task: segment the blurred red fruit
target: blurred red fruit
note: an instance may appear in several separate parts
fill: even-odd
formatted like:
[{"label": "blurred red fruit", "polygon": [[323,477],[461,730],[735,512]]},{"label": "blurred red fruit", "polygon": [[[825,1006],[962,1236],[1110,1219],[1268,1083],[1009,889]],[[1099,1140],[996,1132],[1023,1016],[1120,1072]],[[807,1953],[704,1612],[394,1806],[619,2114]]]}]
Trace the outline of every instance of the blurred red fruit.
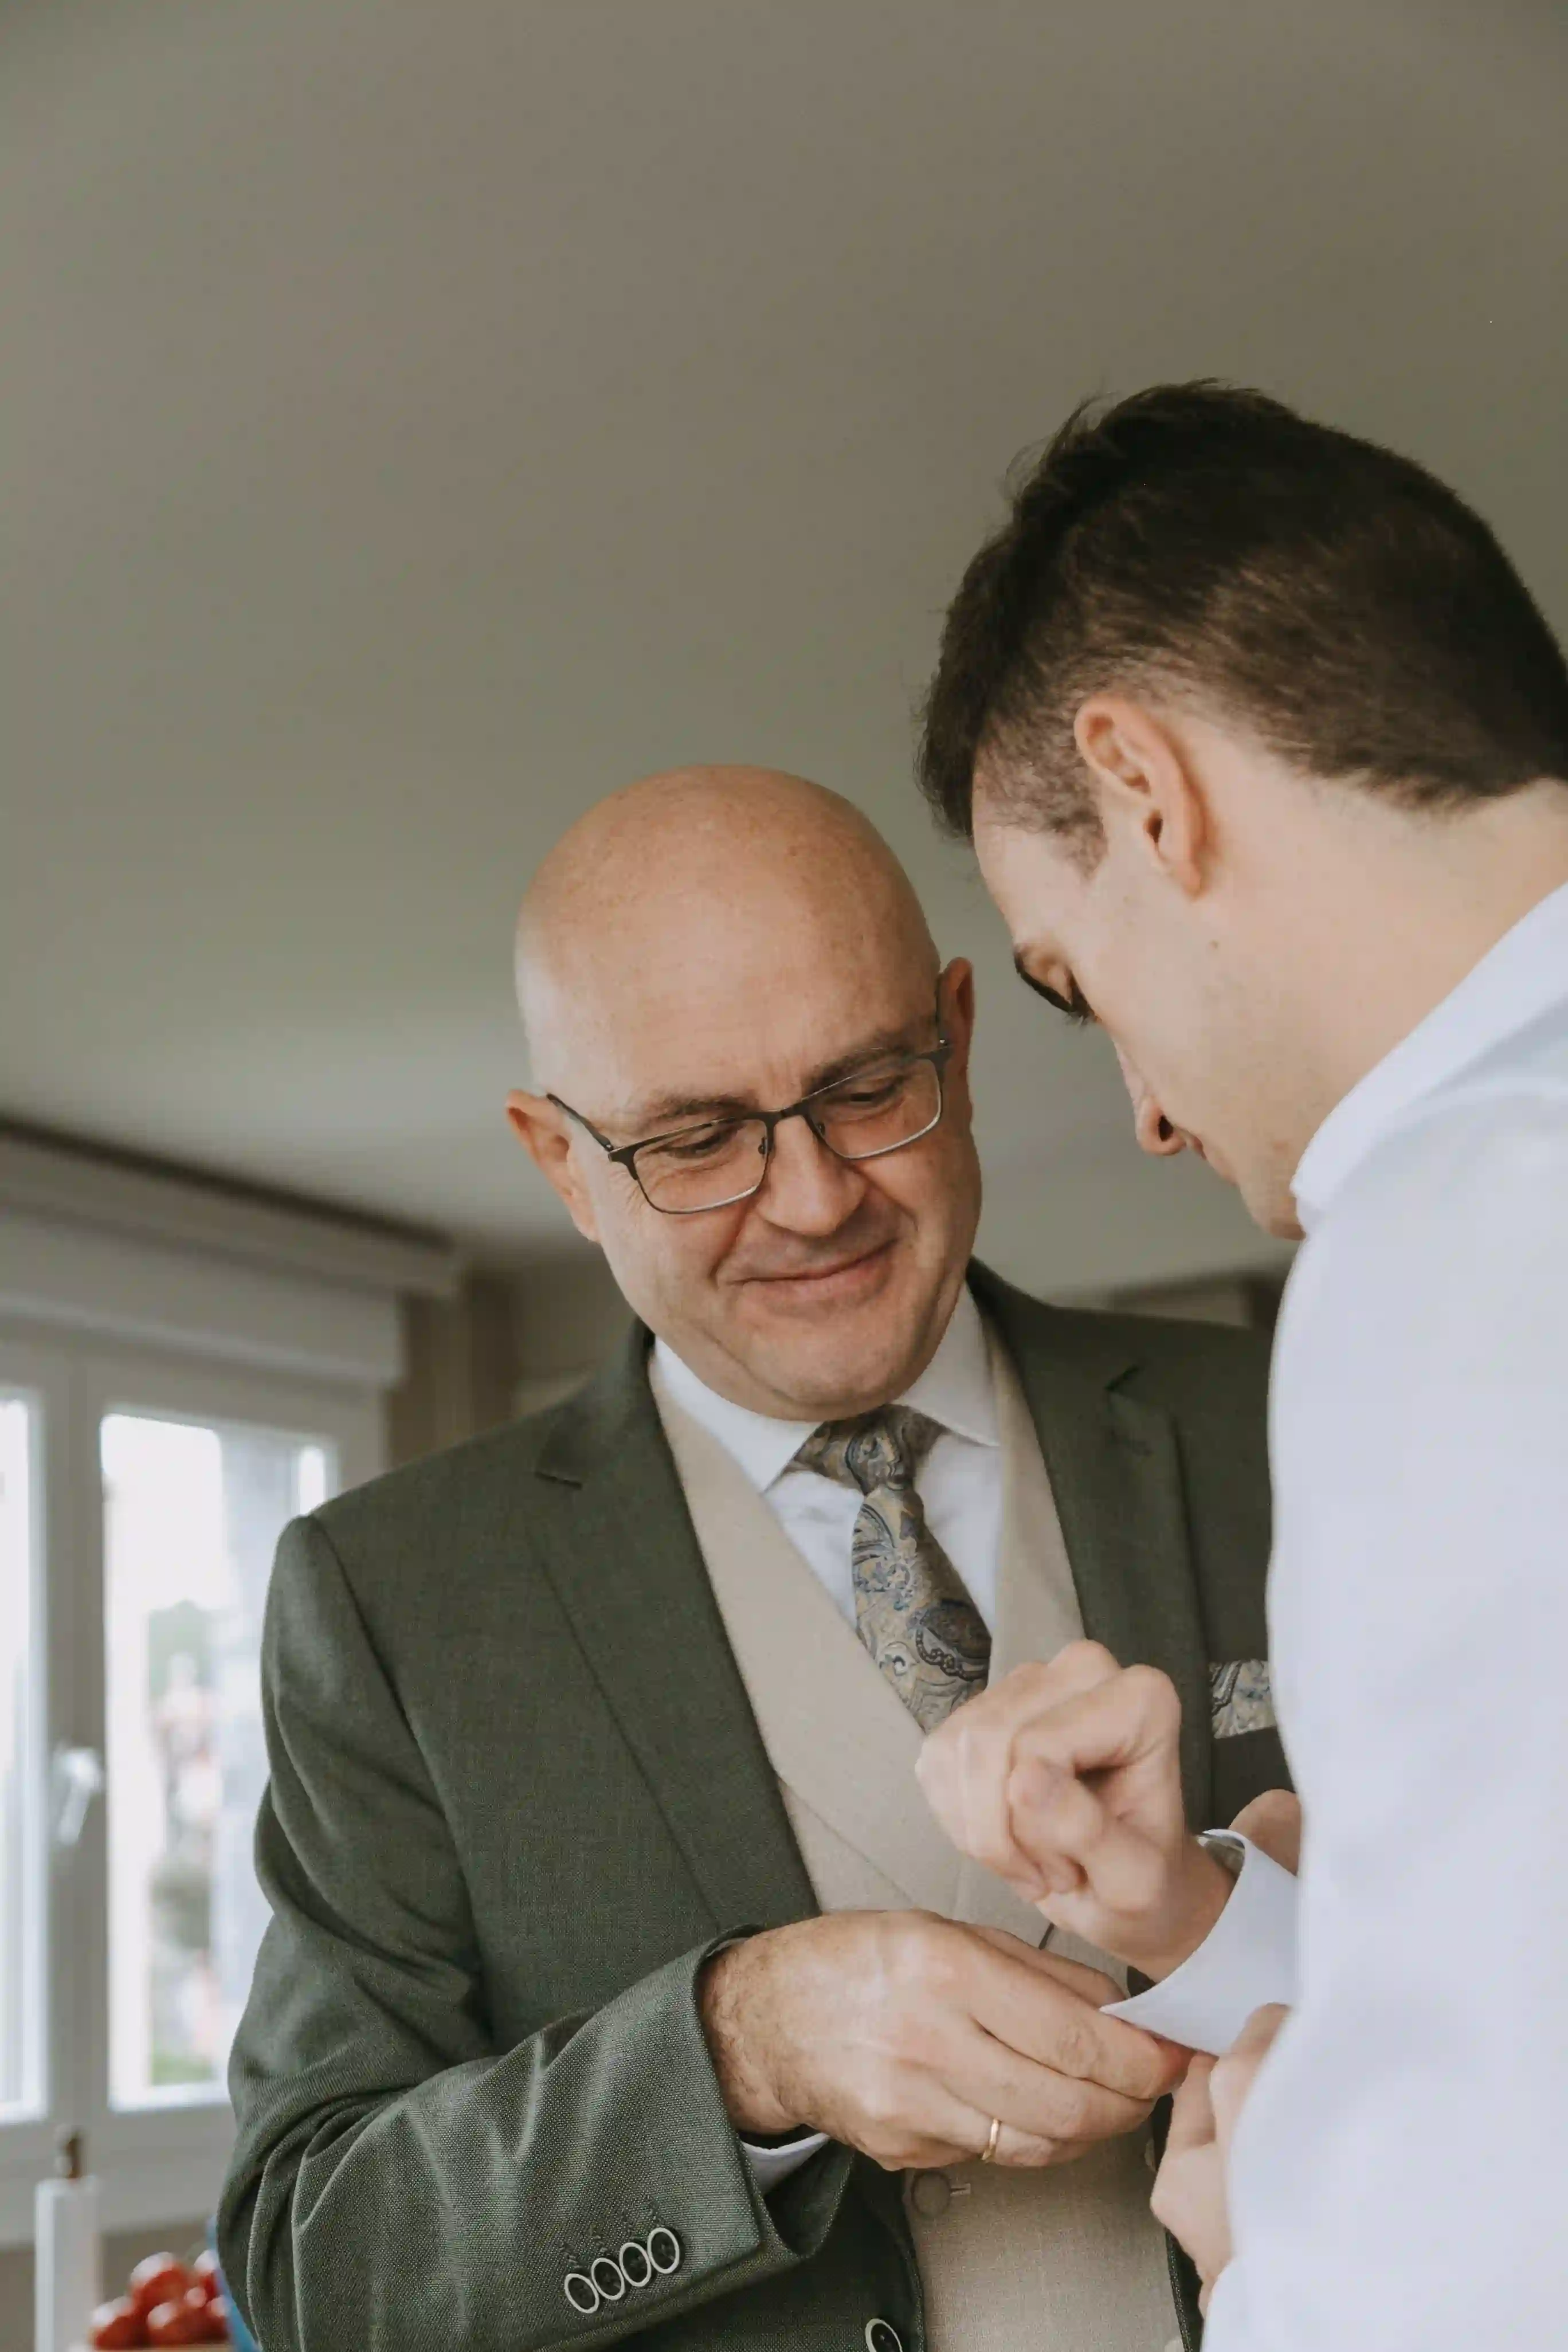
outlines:
[{"label": "blurred red fruit", "polygon": [[148,2343],[142,2314],[131,2297],[121,2297],[102,2305],[93,2313],[89,2332],[89,2344],[102,2352],[123,2352],[123,2347],[139,2347]]},{"label": "blurred red fruit", "polygon": [[136,2265],[129,2277],[128,2296],[144,2317],[158,2305],[181,2299],[189,2288],[192,2280],[184,2267],[170,2252],[160,2252],[150,2256]]},{"label": "blurred red fruit", "polygon": [[217,2257],[212,2251],[204,2251],[191,2266],[191,2274],[195,2282],[206,2294],[210,2301],[216,2301],[222,2294],[221,2277]]},{"label": "blurred red fruit", "polygon": [[180,2300],[160,2304],[148,2315],[146,2322],[146,2342],[152,2347],[188,2345],[210,2341],[210,2305],[201,2290],[188,2291]]}]

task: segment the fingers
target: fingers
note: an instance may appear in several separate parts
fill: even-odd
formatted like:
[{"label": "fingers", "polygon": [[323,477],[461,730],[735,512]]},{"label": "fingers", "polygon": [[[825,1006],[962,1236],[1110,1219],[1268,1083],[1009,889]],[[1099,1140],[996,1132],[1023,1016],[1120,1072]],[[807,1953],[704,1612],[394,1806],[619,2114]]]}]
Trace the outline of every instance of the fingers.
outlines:
[{"label": "fingers", "polygon": [[1124,1998],[1121,1988],[1100,1970],[1054,1953],[1037,1948],[1003,1930],[977,1927],[972,1931],[994,1948],[1058,1984],[1096,2011]]},{"label": "fingers", "polygon": [[957,1847],[1016,1885],[1031,1898],[1040,1891],[1035,1871],[1012,1837],[1007,1807],[1007,1786],[1015,1738],[1025,1725],[1077,1694],[1121,1672],[1110,1652],[1087,1641],[1069,1645],[1048,1664],[1022,1665],[956,1712],[925,1743],[916,1769],[920,1783],[937,1817]]},{"label": "fingers", "polygon": [[1222,2146],[1227,2147],[1258,2074],[1290,2011],[1278,2003],[1259,2008],[1251,2015],[1231,2051],[1215,2062],[1211,2093],[1217,2135]]},{"label": "fingers", "polygon": [[1084,1782],[1043,1759],[1030,1755],[1016,1763],[1009,1783],[1009,1814],[1016,1843],[1033,1863],[1047,1895],[1070,1895],[1088,1884],[1098,1904],[1111,1912],[1137,1917],[1164,1898],[1169,1873],[1166,1854],[1138,1830],[1127,1826]]},{"label": "fingers", "polygon": [[1167,2152],[1175,2157],[1213,2141],[1216,2134],[1211,2086],[1215,2060],[1199,2053],[1193,2058],[1174,2096],[1166,2143]]},{"label": "fingers", "polygon": [[1014,1738],[1014,1755],[1035,1757],[1075,1776],[1114,1769],[1154,1757],[1176,1759],[1181,1722],[1180,1699],[1169,1677],[1154,1667],[1134,1666],[1063,1698],[1018,1727]]},{"label": "fingers", "polygon": [[970,2001],[973,2017],[1003,2048],[1077,2082],[1092,2083],[1134,2105],[1150,2103],[1173,2086],[1184,2063],[1184,2054],[1119,2019],[1108,2017],[1051,1977],[1000,1955],[978,1952]]},{"label": "fingers", "polygon": [[[988,1693],[955,1713],[925,1745],[918,1769],[923,1790],[956,1844],[1033,1898],[1076,1892],[1085,1880],[1083,1841],[1099,1843],[1111,1816],[1131,1818],[1143,1834],[1167,1845],[1183,1832],[1179,1758],[1180,1701],[1169,1678],[1152,1667],[1108,1668],[1109,1653],[1080,1643],[1047,1669],[1021,1669],[997,1688],[995,1708]],[[1129,1890],[1129,1908],[1137,1908],[1150,1893],[1146,1863],[1128,1845],[1118,1848],[1124,1865],[1139,1873],[1140,1885]],[[1049,1769],[1061,1778],[1055,1807],[1047,1809],[1048,1784],[1039,1772],[1017,1779],[1025,1763]],[[1082,1786],[1087,1776],[1115,1776],[1115,1806],[1101,1805],[1101,1791]],[[1031,1809],[1019,1801],[1030,1790],[1040,1801]]]},{"label": "fingers", "polygon": [[[996,2116],[1011,2137],[1007,2161],[1037,2163],[1054,2160],[1056,2151],[1068,2143],[1094,2144],[1137,2129],[1152,2112],[1152,2097],[1131,2097],[1034,2061],[976,2029],[961,2055],[959,2078],[963,2099],[986,2116]],[[1037,2142],[1033,2149],[1019,2143]],[[1000,2145],[995,2160],[1003,2160]]]},{"label": "fingers", "polygon": [[1291,1791],[1268,1790],[1243,1808],[1231,1824],[1233,1830],[1249,1838],[1255,1845],[1294,1875],[1299,1872],[1302,1819],[1300,1801]]}]

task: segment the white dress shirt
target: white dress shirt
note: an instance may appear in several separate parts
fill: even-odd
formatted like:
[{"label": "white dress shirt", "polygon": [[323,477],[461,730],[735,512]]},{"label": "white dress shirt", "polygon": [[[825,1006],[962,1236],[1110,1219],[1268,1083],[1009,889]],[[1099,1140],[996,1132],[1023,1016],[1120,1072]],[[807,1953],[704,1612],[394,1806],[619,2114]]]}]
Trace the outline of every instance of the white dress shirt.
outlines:
[{"label": "white dress shirt", "polygon": [[1277,1531],[1270,1598],[1274,1689],[1309,1829],[1301,1901],[1301,1997],[1243,2113],[1231,2164],[1235,2257],[1213,2296],[1205,2352],[1530,2352],[1568,2343],[1568,887],[1540,904],[1328,1118],[1300,1164],[1295,1191],[1307,1241],[1292,1274],[1278,1342],[1270,1425]]},{"label": "white dress shirt", "polygon": [[[999,1425],[984,1327],[973,1296],[964,1287],[931,1362],[897,1402],[923,1412],[942,1429],[915,1480],[928,1526],[952,1562],[990,1631],[994,1632],[1002,1532],[1003,1481]],[[852,1571],[852,1536],[862,1498],[855,1488],[793,1463],[798,1449],[820,1424],[773,1419],[716,1395],[659,1339],[655,1347],[662,1377],[676,1402],[722,1444],[773,1512],[853,1628],[857,1622]]]}]

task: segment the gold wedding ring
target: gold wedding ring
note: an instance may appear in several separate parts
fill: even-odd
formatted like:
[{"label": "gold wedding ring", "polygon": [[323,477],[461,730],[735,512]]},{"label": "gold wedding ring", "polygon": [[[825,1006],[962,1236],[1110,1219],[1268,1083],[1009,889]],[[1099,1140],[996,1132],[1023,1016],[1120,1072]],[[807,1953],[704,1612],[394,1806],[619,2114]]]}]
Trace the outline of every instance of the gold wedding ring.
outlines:
[{"label": "gold wedding ring", "polygon": [[987,2143],[979,2159],[984,2163],[991,2163],[995,2159],[1001,2128],[1000,2117],[992,2117]]}]

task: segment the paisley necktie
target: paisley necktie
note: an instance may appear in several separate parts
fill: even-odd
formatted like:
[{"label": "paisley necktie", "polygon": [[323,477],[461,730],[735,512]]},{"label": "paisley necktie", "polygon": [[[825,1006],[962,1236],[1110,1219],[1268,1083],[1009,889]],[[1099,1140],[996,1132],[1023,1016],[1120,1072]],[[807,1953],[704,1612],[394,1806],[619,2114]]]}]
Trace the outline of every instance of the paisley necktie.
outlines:
[{"label": "paisley necktie", "polygon": [[989,1633],[952,1563],[928,1527],[915,1484],[916,1473],[941,1433],[939,1425],[911,1407],[895,1404],[850,1421],[824,1424],[798,1449],[797,1464],[858,1490],[863,1497],[853,1532],[853,1582],[859,1639],[924,1731],[935,1730],[960,1704],[985,1685],[991,1645]]}]

